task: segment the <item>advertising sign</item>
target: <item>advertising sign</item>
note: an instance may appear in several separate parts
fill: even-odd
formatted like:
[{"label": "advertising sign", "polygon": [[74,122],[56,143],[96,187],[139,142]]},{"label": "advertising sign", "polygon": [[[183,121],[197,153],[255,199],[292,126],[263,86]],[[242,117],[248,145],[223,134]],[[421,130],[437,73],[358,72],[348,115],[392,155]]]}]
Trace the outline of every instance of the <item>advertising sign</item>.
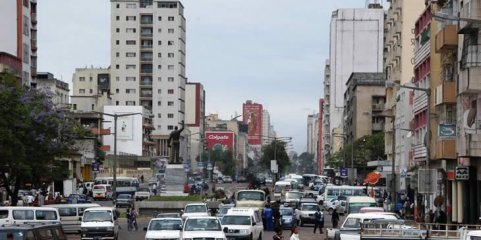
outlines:
[{"label": "advertising sign", "polygon": [[343,177],[347,177],[348,175],[348,169],[346,168],[341,168],[340,171],[340,176]]},{"label": "advertising sign", "polygon": [[456,180],[469,180],[469,167],[456,167],[455,172],[455,176]]},{"label": "advertising sign", "polygon": [[439,137],[444,138],[455,138],[456,136],[456,125],[454,124],[440,124],[439,123],[438,128]]},{"label": "advertising sign", "polygon": [[[124,117],[119,117],[117,123],[117,130],[116,128],[117,135],[117,139],[130,140],[134,139],[133,138],[133,116],[126,116]],[[121,114],[123,113],[119,113],[117,114]]]},{"label": "advertising sign", "polygon": [[270,166],[271,170],[273,173],[277,173],[278,171],[278,169],[277,160],[271,160],[271,164]]},{"label": "advertising sign", "polygon": [[206,147],[210,150],[218,150],[222,149],[224,151],[228,149],[233,150],[234,146],[234,133],[229,131],[206,131],[205,134]]},{"label": "advertising sign", "polygon": [[262,105],[260,104],[251,103],[247,102],[249,103],[243,104],[243,122],[247,124],[248,126],[248,143],[251,145],[261,145],[262,141]]},{"label": "advertising sign", "polygon": [[109,89],[110,84],[109,83],[109,74],[98,74],[97,78],[98,82],[98,88],[101,90],[105,90]]}]

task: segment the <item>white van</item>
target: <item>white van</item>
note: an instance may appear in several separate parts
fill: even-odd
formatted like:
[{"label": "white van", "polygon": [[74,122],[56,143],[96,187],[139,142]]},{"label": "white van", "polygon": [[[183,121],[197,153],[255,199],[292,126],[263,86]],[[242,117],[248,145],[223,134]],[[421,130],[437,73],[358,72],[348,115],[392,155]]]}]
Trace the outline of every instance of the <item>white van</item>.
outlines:
[{"label": "white van", "polygon": [[260,210],[253,208],[233,208],[228,210],[227,214],[223,216],[221,223],[223,230],[226,235],[227,239],[241,238],[246,239],[255,239],[262,240],[263,227],[262,216]]},{"label": "white van", "polygon": [[110,200],[112,199],[113,192],[110,184],[96,184],[98,185],[94,185],[92,189],[92,196],[94,199],[95,200],[101,199]]},{"label": "white van", "polygon": [[20,224],[29,223],[60,223],[60,217],[58,212],[56,208],[46,207],[16,207],[12,206],[10,207],[0,207],[0,225]]},{"label": "white van", "polygon": [[274,195],[274,199],[271,200],[281,200],[283,191],[287,191],[291,190],[291,182],[283,181],[277,181],[274,186],[274,191],[273,189]]},{"label": "white van", "polygon": [[346,206],[346,210],[347,214],[356,213],[360,213],[361,208],[368,207],[376,207],[377,203],[375,199],[367,196],[352,196],[347,198]]},{"label": "white van", "polygon": [[110,207],[95,207],[91,208],[84,209],[81,225],[81,240],[102,239],[118,239],[119,225],[117,219],[117,215],[115,209]]},{"label": "white van", "polygon": [[100,207],[100,204],[90,203],[83,204],[54,204],[49,206],[57,209],[60,216],[60,220],[63,228],[65,232],[76,233],[80,233],[80,227],[83,214],[84,210],[88,208],[95,207]]}]

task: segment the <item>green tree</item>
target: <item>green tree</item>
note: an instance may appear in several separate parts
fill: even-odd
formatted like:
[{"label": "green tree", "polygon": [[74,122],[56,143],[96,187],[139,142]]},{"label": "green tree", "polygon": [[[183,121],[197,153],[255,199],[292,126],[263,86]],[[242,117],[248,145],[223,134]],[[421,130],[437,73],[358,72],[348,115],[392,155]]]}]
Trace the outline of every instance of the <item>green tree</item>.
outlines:
[{"label": "green tree", "polygon": [[278,170],[281,174],[288,170],[291,163],[288,155],[286,151],[286,142],[277,139],[275,140],[274,140],[269,144],[262,147],[261,166],[262,164],[265,168],[270,169],[271,160],[277,160],[278,164]]},{"label": "green tree", "polygon": [[301,169],[300,173],[305,174],[312,174],[317,173],[317,163],[314,163],[314,154],[311,154],[307,152],[303,152],[299,157],[300,165]]},{"label": "green tree", "polygon": [[67,155],[77,135],[75,121],[65,112],[54,107],[50,95],[17,84],[15,77],[11,74],[1,74],[0,79],[0,122],[0,185],[6,189],[7,195],[11,197],[13,206],[17,203],[17,192],[26,183],[38,184],[42,181],[51,181],[57,178],[65,177],[65,166],[54,158]]},{"label": "green tree", "polygon": [[351,156],[354,156],[354,167],[366,167],[368,161],[371,161],[385,158],[384,147],[384,133],[376,133],[373,135],[367,135],[354,141],[354,151],[352,155],[351,154],[352,149],[352,145],[348,145],[344,147],[338,151],[332,154],[330,158],[327,162],[329,166],[335,168],[342,167],[345,165],[350,166],[351,162]]}]

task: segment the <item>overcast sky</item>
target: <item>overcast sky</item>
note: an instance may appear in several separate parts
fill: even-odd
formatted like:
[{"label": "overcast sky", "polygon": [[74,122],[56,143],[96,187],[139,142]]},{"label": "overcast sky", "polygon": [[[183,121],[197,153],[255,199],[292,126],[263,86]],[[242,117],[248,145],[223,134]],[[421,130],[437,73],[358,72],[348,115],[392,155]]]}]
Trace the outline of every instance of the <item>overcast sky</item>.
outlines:
[{"label": "overcast sky", "polygon": [[[202,82],[206,91],[206,114],[218,113],[221,118],[229,119],[237,114],[242,114],[242,103],[249,99],[262,104],[270,112],[272,124],[280,137],[292,137],[293,150],[300,153],[305,151],[307,142],[306,136],[307,114],[318,113],[318,101],[323,95],[323,67],[329,53],[329,24],[332,11],[339,8],[353,8],[364,7],[366,0],[183,0],[187,22],[187,76],[190,82]],[[107,67],[110,61],[110,0],[47,0],[38,2],[38,71],[51,73],[70,84],[75,68],[88,66]]]}]

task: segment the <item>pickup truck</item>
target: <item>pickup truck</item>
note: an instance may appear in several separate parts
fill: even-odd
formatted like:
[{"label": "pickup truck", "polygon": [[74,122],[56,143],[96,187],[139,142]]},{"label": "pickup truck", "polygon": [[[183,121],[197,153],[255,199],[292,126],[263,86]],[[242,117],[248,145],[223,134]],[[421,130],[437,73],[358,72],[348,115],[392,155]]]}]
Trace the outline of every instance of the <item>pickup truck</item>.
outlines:
[{"label": "pickup truck", "polygon": [[152,196],[152,193],[149,188],[140,188],[135,192],[134,197],[134,199],[137,201],[141,200],[148,199]]},{"label": "pickup truck", "polygon": [[354,213],[348,215],[339,229],[329,228],[326,229],[326,239],[334,240],[349,239],[353,239],[349,237],[344,238],[340,235],[355,235],[359,236],[361,228],[362,223],[371,221],[376,220],[396,220],[400,217],[394,213],[386,212],[381,213]]}]

